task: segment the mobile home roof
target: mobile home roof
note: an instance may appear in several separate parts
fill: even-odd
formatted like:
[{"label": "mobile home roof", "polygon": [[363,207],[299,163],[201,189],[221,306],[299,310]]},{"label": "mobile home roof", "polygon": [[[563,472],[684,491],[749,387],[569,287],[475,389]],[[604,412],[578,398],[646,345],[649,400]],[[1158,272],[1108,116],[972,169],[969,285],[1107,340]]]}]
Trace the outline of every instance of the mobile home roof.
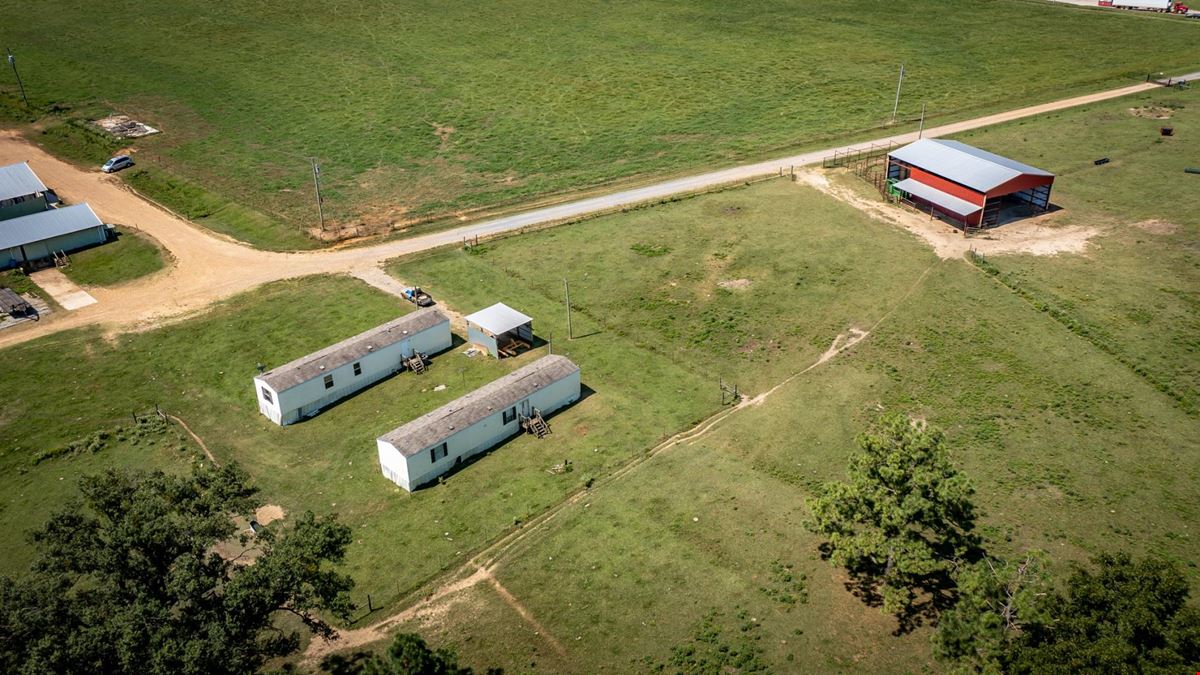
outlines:
[{"label": "mobile home roof", "polygon": [[0,167],[0,200],[24,196],[47,191],[46,187],[32,170],[26,162],[22,162]]},{"label": "mobile home roof", "polygon": [[449,321],[441,312],[434,308],[424,308],[398,318],[261,374],[256,378],[265,383],[278,393],[313,379],[327,372],[362,358],[376,349],[392,345],[412,335]]},{"label": "mobile home roof", "polygon": [[562,355],[547,355],[490,383],[405,424],[378,439],[389,443],[405,456],[412,456],[440,442],[501,410],[513,406],[539,389],[563,379],[580,370],[576,364]]},{"label": "mobile home roof", "polygon": [[0,250],[12,248],[97,227],[102,227],[103,223],[86,203],[59,208],[6,220],[0,222]]}]

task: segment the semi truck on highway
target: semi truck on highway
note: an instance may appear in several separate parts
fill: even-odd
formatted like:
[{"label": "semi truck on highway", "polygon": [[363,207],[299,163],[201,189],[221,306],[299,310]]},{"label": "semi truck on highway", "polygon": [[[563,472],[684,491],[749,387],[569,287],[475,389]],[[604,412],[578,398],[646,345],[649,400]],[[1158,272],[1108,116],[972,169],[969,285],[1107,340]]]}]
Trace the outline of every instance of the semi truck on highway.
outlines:
[{"label": "semi truck on highway", "polygon": [[1190,10],[1188,6],[1173,0],[1099,0],[1099,6],[1133,10],[1148,11],[1182,14],[1188,14]]}]

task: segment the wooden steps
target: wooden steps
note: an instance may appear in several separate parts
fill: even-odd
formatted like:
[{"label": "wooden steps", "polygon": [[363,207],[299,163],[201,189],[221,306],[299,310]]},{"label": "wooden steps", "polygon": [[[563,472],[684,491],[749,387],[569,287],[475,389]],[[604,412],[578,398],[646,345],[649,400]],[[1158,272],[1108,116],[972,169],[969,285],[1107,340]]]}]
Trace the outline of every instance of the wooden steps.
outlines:
[{"label": "wooden steps", "polygon": [[540,439],[550,434],[551,430],[539,411],[535,408],[532,415],[523,419],[522,424],[527,431]]},{"label": "wooden steps", "polygon": [[427,371],[424,355],[418,353],[414,353],[413,356],[406,360],[407,367],[415,374],[422,374]]}]

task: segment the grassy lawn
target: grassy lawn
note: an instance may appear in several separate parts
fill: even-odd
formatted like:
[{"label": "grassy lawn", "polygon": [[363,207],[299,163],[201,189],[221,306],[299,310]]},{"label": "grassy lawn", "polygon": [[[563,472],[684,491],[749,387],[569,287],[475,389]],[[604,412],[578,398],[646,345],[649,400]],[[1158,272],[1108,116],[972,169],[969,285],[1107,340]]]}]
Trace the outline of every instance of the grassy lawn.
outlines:
[{"label": "grassy lawn", "polygon": [[[887,410],[905,410],[945,429],[955,462],[974,480],[987,547],[999,554],[1045,548],[1058,570],[1101,549],[1159,553],[1183,562],[1195,580],[1199,429],[1186,398],[1195,388],[1196,214],[1180,165],[1190,155],[1194,93],[1166,91],[972,135],[971,141],[1060,173],[1055,193],[1062,222],[1093,224],[1102,231],[1085,255],[993,257],[999,278],[959,261],[939,262],[920,241],[802,186],[779,180],[486,244],[476,251],[444,250],[394,262],[388,270],[465,313],[501,300],[535,317],[534,330],[581,365],[590,396],[552,418],[549,439],[517,438],[431,489],[407,495],[378,475],[373,440],[379,434],[538,355],[502,362],[462,356],[460,347],[436,357],[429,375],[394,377],[302,424],[280,429],[258,415],[249,383],[256,363],[277,364],[411,309],[344,276],[272,283],[186,322],[109,341],[89,332],[64,333],[3,351],[21,372],[0,371],[0,487],[27,496],[83,462],[131,462],[146,450],[121,446],[33,463],[36,453],[88,435],[155,403],[184,418],[221,458],[242,461],[271,500],[289,510],[335,511],[359,533],[348,566],[360,583],[355,596],[393,610],[396,599],[499,535],[717,409],[719,378],[767,399],[736,412],[704,436],[655,456],[622,478],[599,485],[506,553],[494,574],[512,598],[480,584],[445,612],[411,625],[477,666],[498,665],[512,672],[622,672],[650,670],[687,651],[711,663],[730,650],[753,655],[776,672],[934,671],[926,627],[897,637],[895,621],[855,599],[804,529],[804,500],[820,482],[842,476],[854,437]],[[1166,98],[1174,100],[1177,138],[1155,143],[1155,124],[1126,110]],[[872,330],[854,349],[772,391],[814,360],[849,327]],[[44,502],[17,502],[0,512],[8,532],[27,526]],[[575,339],[567,340],[562,278],[571,282]],[[17,571],[29,556],[18,544],[0,558],[0,569]],[[1106,147],[1085,146],[1084,130],[1105,124]],[[512,606],[516,601],[564,648],[561,653]],[[167,466],[195,456],[174,448],[158,456]],[[570,459],[576,471],[552,476],[546,468]],[[1094,153],[1114,158],[1107,168],[1090,166]],[[306,312],[309,297],[338,299]],[[1040,312],[1036,303],[1051,303],[1071,314]]]},{"label": "grassy lawn", "polygon": [[[522,520],[556,502],[594,476],[608,472],[660,438],[695,421],[718,404],[701,394],[707,383],[666,361],[643,357],[637,347],[575,355],[586,371],[585,384],[596,392],[550,421],[556,433],[546,440],[518,438],[434,488],[407,494],[378,474],[375,437],[538,356],[535,352],[506,363],[460,355],[461,347],[435,357],[431,371],[423,377],[401,375],[380,384],[303,423],[280,429],[258,414],[250,382],[257,362],[276,365],[408,311],[412,307],[349,278],[333,277],[277,283],[226,302],[201,318],[146,333],[123,335],[110,342],[91,332],[68,332],[4,350],[22,368],[1,370],[0,461],[9,493],[28,490],[40,482],[58,481],[53,462],[33,463],[38,453],[110,427],[113,421],[157,405],[187,421],[221,460],[238,460],[253,474],[266,499],[292,511],[338,512],[360,534],[347,568],[359,581],[358,600],[370,593],[377,607],[388,602]],[[13,543],[0,558],[0,571],[18,572],[29,556],[22,543]],[[11,509],[0,513],[7,531],[19,531],[31,517]],[[96,456],[101,461],[135,463],[119,446]],[[296,311],[314,296],[335,299],[317,311]],[[575,465],[573,472],[555,476],[545,471],[567,457]],[[644,366],[630,371],[626,359],[645,360]]]},{"label": "grassy lawn", "polygon": [[19,294],[23,294],[30,293],[51,304],[52,308],[56,306],[51,298],[27,275],[19,269],[11,269],[9,270],[0,271],[0,285],[13,290]]},{"label": "grassy lawn", "polygon": [[[326,213],[337,223],[375,228],[643,176],[658,175],[807,147],[883,125],[889,120],[898,65],[908,66],[901,117],[912,122],[925,102],[933,122],[1141,80],[1147,72],[1191,70],[1200,62],[1199,26],[1169,17],[1094,11],[1021,0],[965,4],[948,0],[915,0],[900,11],[884,0],[853,3],[819,0],[737,5],[717,0],[609,3],[590,0],[551,7],[527,0],[495,5],[463,2],[342,3],[336,8],[310,0],[280,8],[270,3],[229,6],[216,13],[199,1],[111,7],[88,2],[35,0],[24,7],[29,16],[55,14],[57,30],[47,31],[33,21],[10,21],[7,36],[41,120],[39,138],[63,153],[93,162],[118,147],[85,132],[75,121],[119,111],[144,119],[165,133],[134,142],[141,169],[129,174],[134,185],[212,227],[264,247],[283,248],[311,245],[302,232],[316,223],[308,157],[322,160]],[[138,30],[114,49],[112,35],[125,35],[132,21]],[[15,101],[15,83],[5,78],[2,90]],[[1004,26],[1002,31],[979,31],[978,26]]]},{"label": "grassy lawn", "polygon": [[117,239],[103,245],[70,254],[71,264],[63,272],[76,283],[87,286],[109,286],[137,279],[162,269],[165,265],[162,251],[156,242],[141,234],[124,228],[117,228]]},{"label": "grassy lawn", "polygon": [[[1185,173],[1183,168],[1200,165],[1200,89],[1165,90],[962,135],[963,140],[1029,161],[1058,174],[1052,198],[1068,207],[1055,218],[1061,222],[1095,226],[1103,232],[1085,256],[1063,256],[1049,261],[1030,256],[993,258],[988,261],[1002,272],[1004,282],[1022,289],[1034,299],[1054,308],[1093,342],[1112,353],[1194,415],[1200,411],[1200,233],[1200,176]],[[1166,124],[1175,128],[1174,137],[1161,137],[1158,129]],[[1170,115],[1169,119],[1148,119],[1133,112]],[[1091,160],[1109,156],[1111,163],[1095,167]]]},{"label": "grassy lawn", "polygon": [[[856,349],[778,390],[764,404],[738,412],[707,436],[654,458],[625,479],[602,487],[526,543],[499,567],[497,578],[568,651],[560,660],[546,644],[495,646],[471,627],[499,623],[512,635],[532,631],[514,610],[501,604],[483,615],[453,610],[426,623],[412,623],[440,644],[453,645],[474,664],[519,669],[535,661],[545,671],[626,672],[669,660],[673,648],[739,648],[746,634],[774,672],[917,672],[929,665],[928,628],[897,638],[894,622],[850,595],[839,572],[818,558],[818,540],[803,530],[804,500],[821,481],[842,477],[853,437],[886,410],[906,410],[946,429],[954,459],[975,482],[989,548],[1000,555],[1035,546],[1047,550],[1058,569],[1099,550],[1154,551],[1182,561],[1195,577],[1197,547],[1189,532],[1197,517],[1200,434],[1193,420],[1133,373],[965,265],[947,261]],[[793,574],[806,574],[807,603],[788,604],[768,593],[781,587],[775,564],[793,564]],[[717,639],[697,627],[712,610],[722,611]]]},{"label": "grassy lawn", "polygon": [[[389,268],[397,277],[422,286],[436,297],[447,297],[453,306],[472,310],[500,300],[518,308],[534,306],[542,331],[550,331],[569,352],[597,349],[596,342],[636,345],[709,381],[715,397],[719,378],[753,394],[772,386],[824,352],[836,336],[850,327],[869,328],[936,259],[907,235],[865,219],[860,212],[781,179],[750,188],[729,191],[488,244],[468,252],[456,250],[402,260]],[[575,341],[561,342],[566,333],[563,277],[570,283]]]}]

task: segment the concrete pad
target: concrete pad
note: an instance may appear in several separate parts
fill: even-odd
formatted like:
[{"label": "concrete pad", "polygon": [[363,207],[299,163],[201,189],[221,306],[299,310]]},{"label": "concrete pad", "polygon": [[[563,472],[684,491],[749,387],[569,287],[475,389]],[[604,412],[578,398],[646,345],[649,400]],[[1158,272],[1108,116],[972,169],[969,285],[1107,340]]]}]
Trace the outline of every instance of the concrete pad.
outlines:
[{"label": "concrete pad", "polygon": [[66,310],[73,310],[95,304],[97,300],[64,275],[59,269],[53,268],[32,273],[30,277],[36,284],[44,290],[60,305]]}]

